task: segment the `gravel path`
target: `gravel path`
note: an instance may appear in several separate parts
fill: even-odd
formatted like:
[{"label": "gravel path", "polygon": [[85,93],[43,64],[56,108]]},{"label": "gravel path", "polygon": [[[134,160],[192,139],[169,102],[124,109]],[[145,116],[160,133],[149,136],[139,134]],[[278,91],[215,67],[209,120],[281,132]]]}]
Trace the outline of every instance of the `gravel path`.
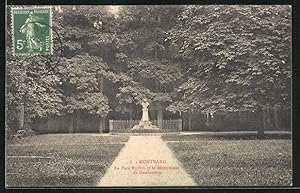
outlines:
[{"label": "gravel path", "polygon": [[197,186],[194,180],[187,174],[166,144],[159,136],[130,136],[129,140],[119,154],[119,155],[112,164],[98,184],[100,186],[171,186]]}]

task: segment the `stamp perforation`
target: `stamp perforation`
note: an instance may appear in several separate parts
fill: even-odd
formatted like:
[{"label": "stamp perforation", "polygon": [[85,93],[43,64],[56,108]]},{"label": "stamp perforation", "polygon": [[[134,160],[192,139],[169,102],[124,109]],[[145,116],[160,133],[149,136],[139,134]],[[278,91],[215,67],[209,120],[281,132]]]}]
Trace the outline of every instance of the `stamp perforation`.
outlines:
[{"label": "stamp perforation", "polygon": [[[52,22],[52,6],[32,6],[28,7],[18,6],[11,6],[11,28],[12,32],[11,36],[12,40],[12,52],[14,56],[25,55],[41,55],[39,54],[48,55],[52,55],[53,51],[53,47]],[[14,25],[15,23],[15,16],[14,11],[17,10],[33,10],[47,9],[49,10],[49,27],[48,25],[49,30],[49,35],[50,43],[49,41],[50,48],[49,52],[32,52],[18,53],[14,52],[16,51],[15,43],[16,44],[15,30],[16,30]]]}]

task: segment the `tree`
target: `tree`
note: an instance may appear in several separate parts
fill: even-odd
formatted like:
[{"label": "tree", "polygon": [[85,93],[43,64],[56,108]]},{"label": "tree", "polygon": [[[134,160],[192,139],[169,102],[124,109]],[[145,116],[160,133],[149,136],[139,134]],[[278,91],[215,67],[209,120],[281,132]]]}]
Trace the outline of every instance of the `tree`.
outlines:
[{"label": "tree", "polygon": [[[289,93],[291,73],[289,52],[291,44],[290,28],[291,24],[291,14],[289,6],[186,6],[179,19],[177,26],[170,30],[167,40],[171,42],[171,49],[175,51],[174,57],[183,60],[188,64],[187,73],[190,77],[181,86],[185,95],[182,99],[184,103],[190,104],[193,109],[199,109],[204,112],[226,111],[229,112],[235,111],[256,110],[264,111],[264,109],[276,106],[285,106],[289,107],[290,103],[289,98]],[[177,104],[183,103],[175,103],[170,108],[174,110]]]},{"label": "tree", "polygon": [[[111,17],[107,13],[106,8],[100,7],[93,9],[89,9],[92,7],[83,7],[76,11],[68,7],[63,6],[56,10],[53,15],[53,33],[54,55],[50,56],[28,56],[16,57],[8,50],[8,60],[9,61],[7,79],[9,83],[7,86],[8,103],[8,107],[10,114],[9,118],[12,122],[19,121],[19,129],[24,129],[24,122],[28,123],[35,119],[42,118],[48,118],[53,115],[60,116],[68,114],[72,117],[81,113],[86,113],[103,117],[107,116],[109,109],[107,97],[103,95],[103,81],[101,81],[105,73],[103,71],[109,71],[102,59],[95,55],[87,45],[92,43],[98,35],[98,39],[104,40],[103,37],[99,36],[98,29],[94,27],[93,23],[99,19],[99,12],[101,17],[107,20]],[[73,119],[70,123],[70,130],[73,130]],[[91,35],[85,32],[93,32]],[[8,49],[11,43],[9,39]],[[52,75],[48,74],[49,69]],[[17,107],[17,111],[13,108]],[[10,33],[10,26],[8,28]]]},{"label": "tree", "polygon": [[[128,75],[132,77],[134,81],[142,83],[142,86],[154,93],[145,97],[153,102],[152,108],[157,110],[158,127],[162,128],[163,110],[167,102],[171,100],[168,93],[171,92],[174,84],[179,81],[182,75],[178,65],[168,57],[164,41],[167,35],[166,32],[171,27],[170,22],[174,20],[180,9],[177,7],[167,7],[167,8],[159,6],[130,6],[123,9],[120,18],[125,18],[121,22],[122,33],[117,35],[125,42],[129,43],[132,46],[129,47],[124,44],[120,44],[120,52],[127,58],[123,60],[126,65],[126,71],[128,71]],[[166,95],[165,98],[161,96]]]},{"label": "tree", "polygon": [[[103,70],[107,68],[103,62],[101,58],[93,56],[83,55],[78,55],[68,59],[64,59],[59,67],[59,71],[61,78],[61,84],[60,88],[64,91],[64,112],[70,116],[70,132],[73,132],[74,118],[78,117],[81,114],[88,113],[86,114],[96,115],[100,117],[106,117],[110,109],[108,103],[108,99],[103,93],[99,79],[101,78]],[[103,132],[103,124],[100,118],[99,127],[100,132]]]},{"label": "tree", "polygon": [[[13,130],[20,129],[30,129],[30,123],[36,119],[43,118],[53,115],[59,115],[62,108],[62,99],[61,101],[62,94],[56,88],[59,82],[59,77],[55,75],[45,75],[46,70],[45,65],[45,58],[37,56],[31,57],[21,57],[23,58],[14,57],[8,54],[9,60],[7,64],[7,103],[9,115],[8,116],[8,124]],[[13,123],[18,121],[18,125],[14,125]]]},{"label": "tree", "polygon": [[111,108],[108,106],[114,103],[107,98],[113,98],[113,93],[109,90],[115,90],[110,88],[106,89],[105,85],[117,81],[120,69],[118,64],[120,57],[115,56],[117,52],[116,39],[116,33],[117,25],[114,26],[116,19],[109,11],[109,6],[81,6],[74,8],[63,6],[60,12],[55,14],[54,22],[62,36],[64,61],[58,71],[64,81],[61,87],[64,91],[65,100],[65,112],[70,115],[70,131],[72,131],[74,117],[78,116],[82,113],[86,113],[91,115],[95,114],[100,117],[99,126],[100,133],[105,126],[105,120]]},{"label": "tree", "polygon": [[[99,129],[103,131],[105,118],[122,112],[128,114],[131,120],[134,112],[140,110],[139,104],[144,97],[151,101],[150,110],[158,119],[158,126],[162,127],[165,107],[170,112],[180,112],[188,115],[189,124],[191,129],[192,114],[198,112],[210,114],[217,112],[233,112],[254,111],[261,114],[263,126],[268,127],[270,115],[274,114],[275,124],[278,128],[278,115],[279,109],[290,107],[290,83],[291,73],[289,52],[291,44],[290,27],[291,15],[290,6],[217,6],[119,6],[118,11],[112,9],[108,6],[62,6],[53,8],[53,28],[54,54],[50,56],[38,56],[18,57],[12,56],[8,41],[8,80],[7,91],[10,125],[19,120],[19,128],[23,128],[25,122],[30,122],[36,119],[54,116],[67,116],[70,120],[69,130],[73,131],[74,119],[81,114],[99,117]],[[9,27],[8,38],[11,32]],[[47,74],[49,70],[54,73]]]}]

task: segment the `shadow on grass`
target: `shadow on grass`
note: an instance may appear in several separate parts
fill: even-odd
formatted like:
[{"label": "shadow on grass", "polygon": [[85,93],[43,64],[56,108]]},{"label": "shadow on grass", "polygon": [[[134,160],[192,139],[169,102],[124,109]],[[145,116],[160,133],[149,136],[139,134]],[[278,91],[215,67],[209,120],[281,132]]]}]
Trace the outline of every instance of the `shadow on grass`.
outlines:
[{"label": "shadow on grass", "polygon": [[186,170],[195,180],[201,186],[289,186],[292,181],[292,145],[290,140],[283,139],[290,139],[290,135],[282,134],[266,134],[262,139],[258,139],[255,134],[233,134],[224,136],[220,134],[213,136],[209,136],[201,133],[192,135],[170,136],[167,140],[167,144]]},{"label": "shadow on grass", "polygon": [[256,139],[263,140],[267,140],[286,139],[288,140],[292,138],[292,135],[290,134],[275,133],[273,134],[265,134],[261,136],[260,136],[257,134],[248,134],[250,133],[244,134],[226,134],[222,133],[222,134],[215,133],[213,134],[202,134],[182,135],[176,135],[162,136],[162,139],[165,141],[188,141],[207,140],[258,140]]},{"label": "shadow on grass", "polygon": [[261,136],[260,136],[257,134],[236,134],[234,135],[230,135],[212,136],[209,137],[216,139],[233,140],[253,140],[260,139],[264,140],[264,139],[268,140],[273,139],[291,139],[291,134],[265,134]]},{"label": "shadow on grass", "polygon": [[62,187],[67,186],[65,187],[76,186],[82,186],[87,185],[92,186],[95,184],[95,180],[88,176],[80,175],[70,175],[64,174],[66,175],[54,175],[33,177],[34,176],[21,176],[23,177],[17,176],[8,176],[8,181],[14,180],[14,184],[8,184],[8,188],[29,187]]},{"label": "shadow on grass", "polygon": [[[125,136],[118,136],[114,137],[110,136],[100,136],[98,137],[77,135],[68,135],[64,136],[56,135],[42,135],[29,137],[19,140],[9,146],[6,147],[6,186],[10,188],[15,187],[30,187],[53,186],[95,186],[100,178],[104,175],[106,170],[117,156],[119,152],[124,146],[124,142],[120,141],[127,141],[129,137]],[[39,156],[39,158],[35,158],[32,156]],[[48,159],[42,159],[46,157]]]}]

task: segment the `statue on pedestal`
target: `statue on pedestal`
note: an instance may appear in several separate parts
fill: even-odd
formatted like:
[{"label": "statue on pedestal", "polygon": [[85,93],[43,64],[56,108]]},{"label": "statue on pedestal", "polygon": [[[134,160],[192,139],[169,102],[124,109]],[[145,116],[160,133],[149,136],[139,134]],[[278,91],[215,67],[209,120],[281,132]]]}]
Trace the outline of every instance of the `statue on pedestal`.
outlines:
[{"label": "statue on pedestal", "polygon": [[149,104],[147,100],[148,99],[144,99],[142,103],[142,116],[141,120],[139,124],[139,126],[143,127],[146,126],[150,126],[151,124],[151,122],[149,120],[149,113],[148,108]]},{"label": "statue on pedestal", "polygon": [[151,121],[149,119],[149,108],[148,110],[149,102],[146,100],[148,99],[144,99],[142,103],[142,116],[141,120],[138,125],[135,125],[132,129],[132,130],[143,129],[160,129],[158,128],[154,125],[152,125]]}]

